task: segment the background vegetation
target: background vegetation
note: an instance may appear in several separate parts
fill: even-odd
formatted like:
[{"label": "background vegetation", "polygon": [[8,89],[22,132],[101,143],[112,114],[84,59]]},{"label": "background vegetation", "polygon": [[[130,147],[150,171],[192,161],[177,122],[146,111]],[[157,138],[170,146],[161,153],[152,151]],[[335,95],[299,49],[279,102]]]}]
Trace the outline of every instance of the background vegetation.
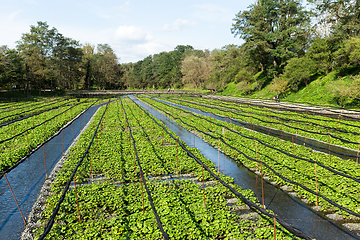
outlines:
[{"label": "background vegetation", "polygon": [[179,45],[172,51],[151,55],[137,62],[120,64],[112,48],[106,44],[90,45],[65,37],[54,28],[50,29],[46,22],[38,22],[36,26],[30,26],[30,33],[24,33],[14,49],[10,49],[6,46],[0,46],[0,81],[3,89],[20,88],[27,92],[33,89],[100,89],[187,88],[216,90],[219,94],[246,96],[271,99],[275,95],[292,100],[312,101],[318,103],[330,103],[340,105],[353,105],[358,103],[360,96],[359,88],[360,80],[359,70],[360,60],[360,0],[310,0],[306,1],[294,0],[259,0],[234,16],[231,33],[245,41],[242,45],[226,45],[219,49],[209,50],[197,50],[189,45]]}]

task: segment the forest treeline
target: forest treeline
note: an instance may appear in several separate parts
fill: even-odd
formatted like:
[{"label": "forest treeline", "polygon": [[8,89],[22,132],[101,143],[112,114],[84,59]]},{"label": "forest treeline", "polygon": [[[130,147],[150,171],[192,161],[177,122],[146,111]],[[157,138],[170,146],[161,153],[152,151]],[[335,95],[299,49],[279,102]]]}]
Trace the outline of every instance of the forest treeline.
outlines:
[{"label": "forest treeline", "polygon": [[174,88],[180,88],[186,85],[195,88],[222,90],[232,81],[241,93],[247,95],[259,90],[270,84],[271,91],[284,94],[296,91],[318,77],[324,76],[333,71],[340,75],[352,75],[354,85],[339,93],[359,98],[360,77],[358,77],[360,61],[360,0],[310,0],[306,2],[298,0],[259,0],[234,16],[231,32],[235,36],[243,39],[244,43],[240,45],[226,45],[219,49],[209,50],[197,50],[189,45],[179,45],[172,51],[151,55],[135,63],[119,63],[113,49],[108,44],[100,44],[95,47],[89,44],[81,45],[78,41],[65,37],[54,28],[50,29],[46,22],[38,22],[38,26],[31,26],[30,33],[23,34],[15,49],[9,49],[5,46],[0,47],[0,79],[3,87],[20,86],[26,89],[55,88],[79,89]]}]

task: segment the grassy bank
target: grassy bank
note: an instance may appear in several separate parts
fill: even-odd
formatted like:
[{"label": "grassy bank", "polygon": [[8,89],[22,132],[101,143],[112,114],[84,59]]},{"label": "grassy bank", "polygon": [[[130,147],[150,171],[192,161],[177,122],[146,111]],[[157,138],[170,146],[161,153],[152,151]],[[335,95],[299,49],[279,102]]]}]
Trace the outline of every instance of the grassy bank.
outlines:
[{"label": "grassy bank", "polygon": [[[309,103],[317,105],[329,105],[337,107],[359,107],[360,101],[348,93],[349,96],[343,96],[348,89],[353,88],[357,85],[359,76],[341,76],[338,72],[334,71],[325,76],[319,77],[304,87],[295,92],[289,92],[286,94],[279,94],[280,101],[283,101],[305,103]],[[252,98],[259,99],[270,100],[278,94],[272,90],[272,82],[260,90],[256,91],[249,95],[244,95],[242,90],[238,84],[232,82],[227,85],[224,91],[218,93],[219,95]]]}]

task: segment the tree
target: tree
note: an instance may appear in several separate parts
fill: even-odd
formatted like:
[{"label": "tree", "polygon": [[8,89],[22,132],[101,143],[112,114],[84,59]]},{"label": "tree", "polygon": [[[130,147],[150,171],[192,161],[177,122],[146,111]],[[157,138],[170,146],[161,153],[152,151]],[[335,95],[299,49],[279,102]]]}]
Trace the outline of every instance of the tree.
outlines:
[{"label": "tree", "polygon": [[206,84],[209,88],[221,90],[224,89],[229,82],[233,82],[238,83],[242,81],[250,82],[253,76],[257,70],[249,60],[249,57],[243,47],[234,45],[227,45],[219,49],[212,50],[210,59],[212,64],[212,69],[211,74],[209,80]]},{"label": "tree", "polygon": [[306,57],[297,58],[293,58],[288,61],[288,63],[285,68],[284,73],[282,77],[286,79],[287,81],[288,86],[292,91],[296,91],[298,90],[300,85],[304,84],[307,86],[309,82],[310,78],[316,71],[316,65],[313,60],[308,57],[304,56]]},{"label": "tree", "polygon": [[94,67],[93,65],[94,72],[94,78],[97,84],[101,89],[105,87],[108,88],[112,88],[116,87],[116,82],[119,72],[118,63],[118,59],[112,48],[107,44],[97,44],[97,52],[94,56]]},{"label": "tree", "polygon": [[262,70],[276,78],[283,70],[288,60],[294,57],[298,57],[304,55],[304,50],[308,41],[310,32],[310,21],[309,14],[301,5],[300,0],[260,0],[256,3],[249,6],[249,10],[244,11],[237,14],[232,25],[231,31],[235,36],[239,36],[245,40],[244,46],[247,50],[252,61]]},{"label": "tree", "polygon": [[[81,55],[79,48],[79,43],[69,38],[66,38],[54,28],[50,29],[48,23],[39,21],[36,26],[30,25],[30,33],[24,33],[19,41],[17,41],[17,48],[21,56],[24,60],[25,68],[25,77],[28,84],[38,89],[41,94],[41,89],[47,87],[54,88],[56,83],[66,85],[66,81],[73,80],[74,74],[77,68],[73,66],[79,59]],[[65,81],[61,81],[61,78],[65,78]]]},{"label": "tree", "polygon": [[88,88],[92,86],[91,78],[92,78],[91,72],[92,66],[93,61],[94,61],[93,57],[95,48],[96,47],[88,43],[87,43],[82,47],[83,55],[82,61],[83,63],[82,67],[85,74],[85,76],[83,85],[83,89],[87,90]]},{"label": "tree", "polygon": [[333,69],[334,65],[334,52],[337,50],[338,46],[336,42],[332,38],[328,37],[324,37],[322,38],[318,37],[313,40],[306,54],[306,56],[310,57],[317,65],[317,71],[320,75],[325,73],[327,75],[330,69]]},{"label": "tree", "polygon": [[314,5],[314,9],[318,15],[324,14],[327,17],[317,24],[327,23],[331,27],[334,37],[340,39],[352,37],[360,35],[360,0],[310,0]]},{"label": "tree", "polygon": [[186,83],[191,83],[195,85],[196,93],[198,88],[198,87],[202,86],[204,82],[208,79],[210,75],[211,67],[210,62],[204,57],[200,57],[193,55],[189,55],[183,60],[181,68],[181,71],[184,76],[183,77],[183,82]]},{"label": "tree", "polygon": [[23,73],[24,73],[23,64],[23,60],[19,54],[15,49],[10,49],[5,45],[1,46],[0,47],[0,82],[2,86],[6,86],[9,88],[15,85],[20,85],[20,86],[24,84]]}]

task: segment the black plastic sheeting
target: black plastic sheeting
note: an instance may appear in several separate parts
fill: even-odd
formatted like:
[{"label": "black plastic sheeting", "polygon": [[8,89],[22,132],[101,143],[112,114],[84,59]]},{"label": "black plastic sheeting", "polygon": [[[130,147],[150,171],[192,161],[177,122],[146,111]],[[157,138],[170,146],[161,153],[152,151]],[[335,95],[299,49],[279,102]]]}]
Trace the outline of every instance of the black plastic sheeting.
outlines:
[{"label": "black plastic sheeting", "polygon": [[[221,137],[216,137],[212,135],[202,131],[195,126],[186,123],[182,120],[180,118],[176,118],[170,114],[166,112],[164,113],[166,113],[173,118],[179,120],[184,124],[190,127],[195,129],[199,132],[200,132],[214,139],[218,139],[220,140],[229,147],[236,151],[245,157],[249,160],[259,163],[263,164],[265,166],[277,176],[283,180],[294,185],[300,186],[300,187],[309,192],[317,196],[322,198],[334,206],[354,216],[359,217],[360,217],[360,214],[357,213],[340,205],[326,197],[312,190],[301,184],[286,178],[277,172],[264,162],[252,158],[248,156],[247,155],[231,145],[225,142],[225,140]],[[344,175],[345,175],[355,181],[359,182],[359,180],[345,174],[341,173],[336,173],[338,174],[345,177]],[[154,107],[158,109],[160,109],[159,108],[149,103],[147,103]],[[287,153],[287,155],[292,156],[290,155],[295,156],[294,155]],[[337,172],[336,170],[332,170],[333,173]],[[310,161],[315,163],[316,162],[312,160],[308,160]],[[327,170],[332,169],[327,167],[326,167]],[[324,164],[321,166],[325,168]],[[281,152],[285,153],[284,151]],[[306,159],[301,159],[304,160]]]},{"label": "black plastic sheeting", "polygon": [[43,233],[39,238],[39,240],[43,240],[46,236],[50,231],[54,223],[55,219],[56,216],[60,208],[60,206],[63,201],[73,179],[76,173],[78,168],[79,168],[87,154],[92,144],[97,133],[99,127],[107,110],[110,99],[109,101],[106,105],[106,107],[100,119],[96,129],[90,142],[86,150],[83,155],[74,169],[72,174],[66,185],[60,198],[53,212]]},{"label": "black plastic sheeting", "polygon": [[[69,122],[63,127],[58,130],[58,132],[57,132],[45,141],[32,150],[32,151],[22,158],[12,166],[3,171],[0,176],[0,180],[2,179],[5,174],[10,172],[23,162],[30,156],[43,146],[45,144],[51,140],[56,136],[60,134],[62,130],[71,124],[77,119],[81,116],[81,112],[80,114]],[[85,112],[93,106],[98,100],[94,102],[85,110],[82,112]]]},{"label": "black plastic sheeting", "polygon": [[211,171],[209,167],[208,167],[195,156],[175,137],[169,132],[168,132],[166,128],[160,124],[144,109],[140,106],[134,102],[137,106],[145,112],[158,126],[162,127],[165,132],[172,138],[179,143],[179,144],[183,149],[183,150],[187,152],[188,156],[192,157],[197,163],[203,166],[205,170],[209,172],[210,174],[224,186],[228,188],[234,194],[239,197],[248,205],[254,210],[255,210],[266,216],[271,218],[275,218],[278,223],[279,223],[292,234],[303,239],[313,239],[302,232],[302,231],[288,224],[279,218],[275,215],[269,213],[264,209],[260,207],[259,206],[248,199],[243,195],[237,191],[228,184],[222,180],[215,174]]},{"label": "black plastic sheeting", "polygon": [[130,135],[132,139],[133,145],[135,152],[136,157],[138,166],[139,166],[140,176],[141,174],[142,181],[146,190],[150,204],[154,214],[159,228],[162,233],[164,239],[167,240],[169,239],[169,237],[167,233],[163,229],[161,221],[158,215],[152,199],[151,194],[147,186],[141,166],[139,158],[137,154],[137,150],[135,144],[135,140],[132,135],[132,131],[128,121],[127,114],[124,108],[122,101],[121,100],[121,105],[125,115],[126,122],[130,132]]}]

